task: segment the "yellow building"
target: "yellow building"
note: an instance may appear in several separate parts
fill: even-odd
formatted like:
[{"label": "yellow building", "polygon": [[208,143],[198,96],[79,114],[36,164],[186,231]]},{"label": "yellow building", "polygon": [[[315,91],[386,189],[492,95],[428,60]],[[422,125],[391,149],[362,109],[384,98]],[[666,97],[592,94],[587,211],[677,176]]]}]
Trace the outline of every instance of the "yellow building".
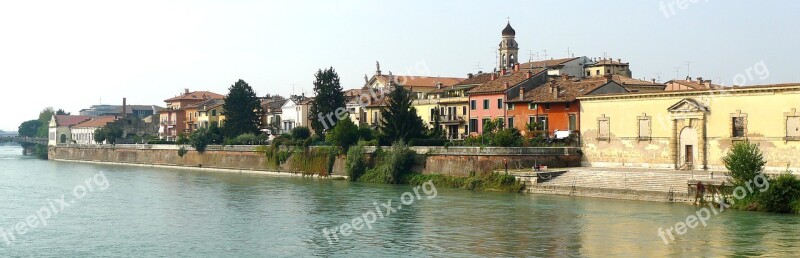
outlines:
[{"label": "yellow building", "polygon": [[794,171],[800,171],[800,84],[780,84],[706,90],[694,90],[651,93],[622,94],[581,97],[581,112],[580,116],[584,166],[639,167],[708,170],[725,170],[722,158],[730,149],[733,143],[746,140],[759,145],[767,162],[767,171],[785,171],[788,167]]},{"label": "yellow building", "polygon": [[585,68],[586,77],[599,77],[604,76],[608,74],[615,75],[619,75],[627,77],[632,77],[632,73],[629,66],[629,63],[623,63],[620,58],[616,60],[603,58],[601,59],[596,59],[594,63],[587,65]]},{"label": "yellow building", "polygon": [[217,126],[222,127],[224,123],[225,117],[223,114],[223,110],[224,100],[216,99],[212,99],[197,104],[195,107],[197,111],[197,117],[195,118],[196,124],[196,128],[208,128],[212,124],[217,124]]}]

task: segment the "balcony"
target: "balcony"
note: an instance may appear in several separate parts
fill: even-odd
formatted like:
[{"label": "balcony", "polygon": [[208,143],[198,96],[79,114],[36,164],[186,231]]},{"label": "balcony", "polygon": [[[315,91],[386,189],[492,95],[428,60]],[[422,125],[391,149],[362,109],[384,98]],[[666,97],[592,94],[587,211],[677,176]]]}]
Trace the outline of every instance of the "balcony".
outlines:
[{"label": "balcony", "polygon": [[469,98],[465,96],[460,96],[462,97],[450,97],[440,98],[439,101],[440,104],[453,103],[467,103],[469,100]]},{"label": "balcony", "polygon": [[452,125],[463,124],[465,121],[464,117],[462,116],[452,114],[448,114],[446,115],[441,115],[440,118],[440,123],[444,125]]}]

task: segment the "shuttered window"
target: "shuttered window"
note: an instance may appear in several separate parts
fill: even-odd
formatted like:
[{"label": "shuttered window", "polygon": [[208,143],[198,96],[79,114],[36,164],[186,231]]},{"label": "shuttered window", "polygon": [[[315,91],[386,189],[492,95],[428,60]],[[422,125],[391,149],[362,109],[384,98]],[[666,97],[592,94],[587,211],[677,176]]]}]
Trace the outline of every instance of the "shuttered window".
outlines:
[{"label": "shuttered window", "polygon": [[786,133],[787,138],[792,138],[795,140],[800,140],[800,116],[787,116],[786,126],[787,124]]},{"label": "shuttered window", "polygon": [[643,118],[645,119],[640,119],[638,120],[639,122],[638,126],[639,130],[639,140],[643,140],[646,141],[651,139],[651,126],[650,119],[648,118]]},{"label": "shuttered window", "polygon": [[602,118],[598,120],[599,124],[598,129],[598,140],[610,140],[610,122],[608,118]]}]

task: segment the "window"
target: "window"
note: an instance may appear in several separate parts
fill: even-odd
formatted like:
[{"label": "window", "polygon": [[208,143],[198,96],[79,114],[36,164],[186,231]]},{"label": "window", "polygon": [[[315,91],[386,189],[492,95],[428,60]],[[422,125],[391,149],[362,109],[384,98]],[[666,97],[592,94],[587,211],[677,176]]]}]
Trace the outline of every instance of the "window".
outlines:
[{"label": "window", "polygon": [[212,116],[217,116],[217,111],[218,110],[214,109],[212,111]]},{"label": "window", "polygon": [[571,103],[565,103],[565,109],[570,109],[571,107]]},{"label": "window", "polygon": [[746,133],[746,117],[732,117],[732,129],[733,127],[732,133],[732,137],[745,137]]},{"label": "window", "polygon": [[549,128],[548,117],[546,116],[539,116],[537,119],[540,124],[541,124],[541,128],[545,133],[545,134],[549,135]]},{"label": "window", "polygon": [[530,111],[531,110],[535,110],[538,109],[538,104],[534,103],[529,103],[528,107]]},{"label": "window", "polygon": [[786,125],[786,134],[787,140],[800,140],[800,116],[787,116]]},{"label": "window", "polygon": [[513,103],[509,103],[511,104],[507,104],[507,110],[514,110],[514,108],[515,104]]},{"label": "window", "polygon": [[651,120],[649,116],[644,115],[639,117],[638,118],[638,137],[639,141],[647,141],[651,140]]},{"label": "window", "polygon": [[484,110],[489,109],[489,101],[488,99],[484,99],[483,102],[483,108]]},{"label": "window", "polygon": [[465,106],[462,106],[462,115],[467,115],[467,110]]},{"label": "window", "polygon": [[604,115],[602,116],[604,117],[598,118],[598,141],[610,141],[610,119]]},{"label": "window", "polygon": [[568,117],[568,124],[569,122],[568,129],[571,131],[576,131],[577,123],[576,115],[574,114],[569,114]]},{"label": "window", "polygon": [[476,119],[470,119],[468,129],[469,127],[469,132],[473,133],[477,133],[478,124],[478,120]]},{"label": "window", "polygon": [[600,70],[596,70],[596,75],[600,75]]},{"label": "window", "polygon": [[549,110],[550,108],[550,104],[548,103],[549,104],[544,104],[544,108],[545,110]]},{"label": "window", "polygon": [[502,99],[497,99],[497,108],[499,109],[503,109],[503,104]]},{"label": "window", "polygon": [[510,128],[513,128],[514,126],[514,119],[513,117],[509,117],[508,120],[508,124],[507,122],[508,126],[506,127]]},{"label": "window", "polygon": [[477,108],[476,100],[471,100],[470,103],[470,109],[472,110],[476,110]]}]

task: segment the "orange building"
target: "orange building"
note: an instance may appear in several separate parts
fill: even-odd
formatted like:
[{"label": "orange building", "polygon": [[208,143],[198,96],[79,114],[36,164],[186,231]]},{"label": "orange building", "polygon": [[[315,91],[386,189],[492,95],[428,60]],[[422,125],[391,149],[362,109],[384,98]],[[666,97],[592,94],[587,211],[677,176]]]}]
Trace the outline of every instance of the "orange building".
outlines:
[{"label": "orange building", "polygon": [[165,100],[166,104],[166,108],[159,113],[160,121],[159,135],[161,139],[172,140],[176,140],[178,135],[185,132],[188,133],[195,129],[193,125],[195,124],[196,120],[197,108],[191,106],[200,102],[211,99],[224,99],[223,95],[207,91],[200,91],[190,92],[186,88],[184,93],[178,96]]},{"label": "orange building", "polygon": [[581,108],[577,97],[587,95],[596,95],[628,92],[623,86],[607,77],[601,77],[581,79],[572,79],[565,75],[558,78],[549,78],[546,82],[536,86],[527,92],[521,89],[515,97],[509,98],[506,102],[509,106],[506,119],[508,124],[526,133],[528,124],[537,123],[541,124],[540,130],[548,131],[548,137],[554,136],[556,131],[566,131],[575,132],[581,130],[579,125]]}]

